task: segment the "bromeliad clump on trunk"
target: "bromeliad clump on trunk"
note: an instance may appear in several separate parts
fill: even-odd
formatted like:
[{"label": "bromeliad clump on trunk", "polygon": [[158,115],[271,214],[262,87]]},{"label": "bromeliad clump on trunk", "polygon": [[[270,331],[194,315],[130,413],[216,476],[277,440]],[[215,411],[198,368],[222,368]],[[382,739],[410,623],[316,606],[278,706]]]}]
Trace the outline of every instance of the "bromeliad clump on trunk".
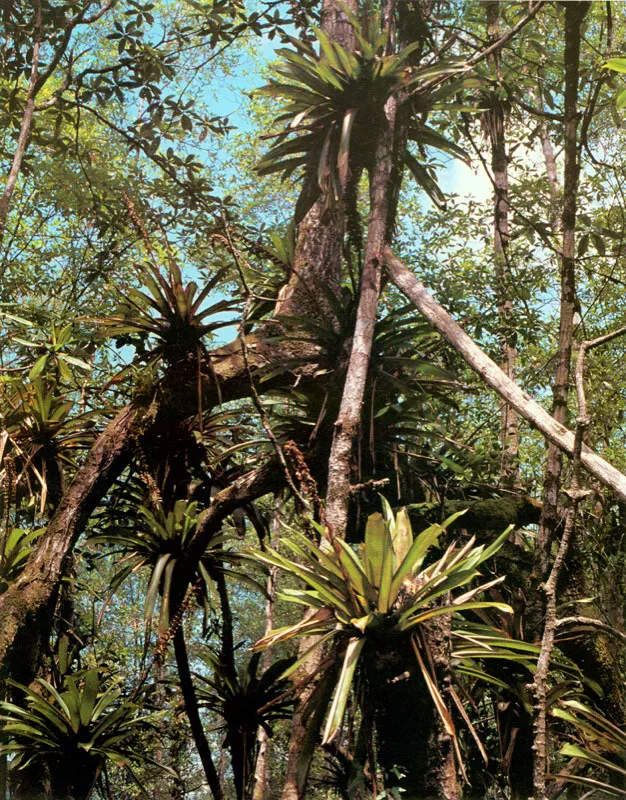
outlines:
[{"label": "bromeliad clump on trunk", "polygon": [[[316,648],[330,639],[335,639],[337,652],[342,654],[343,661],[323,736],[323,743],[329,743],[339,730],[357,670],[363,659],[388,659],[395,653],[413,652],[424,681],[447,733],[456,741],[454,723],[438,685],[425,631],[433,619],[445,615],[458,627],[461,612],[488,608],[507,613],[512,609],[504,603],[475,599],[501,581],[502,577],[491,579],[456,595],[454,591],[471,583],[479,576],[479,567],[496,553],[508,535],[509,528],[492,545],[475,547],[474,537],[462,546],[451,544],[443,554],[425,566],[427,559],[442,533],[461,514],[456,514],[440,525],[435,523],[414,538],[406,510],[402,509],[395,518],[388,504],[384,501],[384,516],[376,513],[369,518],[360,554],[338,537],[324,540],[321,548],[296,531],[281,542],[298,560],[288,559],[271,548],[253,553],[258,560],[291,574],[307,586],[303,589],[286,589],[280,595],[281,599],[310,607],[313,613],[294,625],[274,630],[255,644],[257,650],[296,637],[317,635]],[[321,536],[328,537],[327,530],[318,526]],[[299,661],[288,672],[298,669]],[[403,668],[415,667],[414,661]]]},{"label": "bromeliad clump on trunk", "polygon": [[50,774],[52,793],[55,800],[86,800],[92,795],[97,780],[105,764],[109,762],[126,770],[142,789],[131,765],[153,764],[175,775],[174,771],[147,757],[136,745],[147,718],[138,716],[139,705],[131,700],[123,698],[120,687],[104,680],[97,668],[64,675],[61,686],[57,687],[42,678],[37,678],[37,691],[8,680],[18,696],[15,702],[0,701],[0,755],[7,754],[12,757],[11,768],[20,770],[36,762],[47,766]]},{"label": "bromeliad clump on trunk", "polygon": [[[342,197],[351,176],[358,176],[363,168],[369,168],[375,151],[373,144],[386,102],[392,96],[399,100],[408,120],[407,139],[416,145],[403,148],[402,161],[419,185],[436,204],[445,205],[445,198],[430,167],[427,149],[438,150],[467,161],[466,151],[424,122],[428,113],[444,104],[449,110],[455,94],[465,87],[467,80],[462,75],[467,66],[461,61],[416,66],[413,61],[422,44],[417,40],[396,54],[390,52],[388,31],[381,31],[378,15],[373,15],[363,24],[350,14],[350,20],[357,43],[356,52],[348,52],[319,29],[314,29],[319,45],[319,55],[312,43],[290,39],[293,49],[284,48],[277,51],[282,60],[273,67],[280,79],[273,79],[259,91],[274,97],[284,98],[287,102],[283,112],[276,121],[287,125],[281,132],[266,135],[279,140],[263,157],[257,167],[260,176],[280,172],[284,179],[303,167],[305,175],[316,178],[311,185],[311,203],[321,191],[329,202],[337,201]],[[443,75],[462,76],[439,87]]]}]

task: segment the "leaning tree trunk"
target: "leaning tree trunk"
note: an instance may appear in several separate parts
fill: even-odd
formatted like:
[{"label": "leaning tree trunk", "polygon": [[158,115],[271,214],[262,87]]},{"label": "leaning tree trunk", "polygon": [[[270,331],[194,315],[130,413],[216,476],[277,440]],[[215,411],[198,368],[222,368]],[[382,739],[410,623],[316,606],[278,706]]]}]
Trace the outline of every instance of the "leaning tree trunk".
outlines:
[{"label": "leaning tree trunk", "polygon": [[[469,336],[451,316],[433,297],[417,277],[388,249],[385,259],[387,270],[392,280],[397,287],[438,331],[472,370],[505,401],[514,406],[519,413],[550,442],[555,444],[562,452],[571,455],[574,448],[574,434],[555,420],[546,410],[518,385],[509,379],[501,369]],[[626,475],[584,445],[581,457],[583,466],[604,486],[612,489],[622,500],[626,500]]]},{"label": "leaning tree trunk", "polygon": [[[71,553],[92,512],[106,495],[113,483],[130,461],[140,441],[197,412],[197,373],[194,368],[192,375],[178,373],[166,375],[158,388],[159,402],[140,399],[123,409],[99,436],[65,493],[19,578],[0,598],[0,672],[24,676],[21,681],[28,683],[36,673],[41,647],[51,633],[54,607],[67,556]],[[217,403],[248,396],[250,391],[250,374],[270,364],[284,365],[284,371],[263,385],[265,390],[293,383],[292,361],[294,354],[289,343],[267,342],[258,332],[249,336],[248,365],[244,363],[240,342],[234,342],[209,354],[212,366],[202,371],[204,411]],[[304,381],[320,366],[311,360],[302,371]],[[249,498],[238,490],[234,494],[241,505]],[[195,547],[193,554],[197,562],[203,551]],[[230,494],[225,492],[226,505],[231,505]],[[188,574],[193,575],[194,564]],[[220,503],[213,511],[221,509]]]}]

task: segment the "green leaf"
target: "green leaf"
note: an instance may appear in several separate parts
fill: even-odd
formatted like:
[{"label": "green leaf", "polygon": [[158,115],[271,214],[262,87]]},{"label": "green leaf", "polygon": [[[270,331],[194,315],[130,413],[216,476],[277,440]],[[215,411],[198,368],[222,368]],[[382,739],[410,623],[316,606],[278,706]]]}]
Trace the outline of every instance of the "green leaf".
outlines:
[{"label": "green leaf", "polygon": [[626,58],[618,57],[608,59],[602,66],[616,72],[621,73],[626,73]]},{"label": "green leaf", "polygon": [[357,107],[346,110],[343,120],[338,153],[337,166],[340,184],[344,190],[347,184],[349,169],[350,147],[350,141],[352,130],[356,116],[358,112]]},{"label": "green leaf", "polygon": [[445,614],[452,614],[459,611],[489,608],[498,610],[504,613],[513,613],[513,609],[508,604],[488,601],[474,601],[453,606],[455,605],[447,605],[428,610],[414,616],[410,616],[406,617],[404,622],[399,625],[401,630],[408,630],[429,619]]},{"label": "green leaf", "polygon": [[438,524],[434,524],[420,533],[414,540],[408,552],[394,575],[391,590],[392,595],[397,595],[404,581],[420,568],[428,549],[435,543],[444,529]]},{"label": "green leaf", "polygon": [[368,519],[366,526],[363,553],[363,558],[365,565],[365,570],[370,583],[377,588],[380,586],[385,548],[385,543],[388,539],[388,535],[385,523],[380,513],[373,513]]},{"label": "green leaf", "polygon": [[378,601],[378,610],[383,613],[387,613],[390,609],[393,603],[394,598],[391,593],[392,583],[394,571],[394,552],[392,546],[391,537],[386,527],[386,535],[384,541],[383,557],[380,581]]},{"label": "green leaf", "polygon": [[80,717],[82,725],[86,726],[90,723],[96,702],[99,689],[99,677],[97,669],[92,669],[85,674],[84,683],[80,706]]},{"label": "green leaf", "polygon": [[322,740],[322,745],[327,744],[333,739],[340,727],[345,711],[358,661],[362,650],[365,644],[365,638],[351,638],[347,645],[342,667],[333,698]]},{"label": "green leaf", "polygon": [[395,529],[393,539],[393,546],[396,566],[402,564],[413,543],[413,537],[409,517],[406,508],[401,508],[396,517]]},{"label": "green leaf", "polygon": [[65,361],[74,366],[78,367],[87,371],[91,371],[93,366],[79,359],[69,355],[63,353],[59,353],[59,358]]},{"label": "green leaf", "polygon": [[342,549],[341,558],[341,562],[349,577],[357,593],[371,603],[376,603],[376,591],[368,579],[362,564],[352,549],[351,546],[341,539],[336,539],[337,545]]},{"label": "green leaf", "polygon": [[31,381],[39,377],[45,368],[48,360],[48,355],[46,354],[38,358],[34,364],[29,372],[28,376]]},{"label": "green leaf", "polygon": [[446,204],[446,198],[435,180],[425,166],[419,163],[417,159],[406,149],[404,159],[406,165],[412,174],[418,184],[428,195],[435,205],[440,208],[444,208]]}]

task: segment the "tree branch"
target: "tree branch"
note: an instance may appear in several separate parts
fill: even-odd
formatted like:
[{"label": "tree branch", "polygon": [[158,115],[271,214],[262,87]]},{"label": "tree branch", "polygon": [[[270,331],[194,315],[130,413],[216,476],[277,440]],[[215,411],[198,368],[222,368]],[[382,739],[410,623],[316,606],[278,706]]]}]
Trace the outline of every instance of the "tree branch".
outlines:
[{"label": "tree branch", "polygon": [[[574,453],[575,438],[573,433],[557,421],[541,406],[504,373],[476,344],[442,306],[437,303],[417,277],[388,249],[385,255],[386,267],[393,282],[452,346],[474,372],[506,402],[516,409],[521,416],[564,452],[570,455]],[[622,500],[626,500],[626,476],[583,444],[581,454],[582,465],[604,485],[614,490]]]},{"label": "tree branch", "polygon": [[10,202],[21,170],[23,160],[30,136],[35,105],[34,101],[36,94],[39,75],[39,66],[41,43],[41,31],[42,21],[41,0],[35,0],[35,17],[33,39],[33,49],[31,67],[31,71],[23,115],[15,152],[3,195],[0,199],[0,245],[4,238]]}]

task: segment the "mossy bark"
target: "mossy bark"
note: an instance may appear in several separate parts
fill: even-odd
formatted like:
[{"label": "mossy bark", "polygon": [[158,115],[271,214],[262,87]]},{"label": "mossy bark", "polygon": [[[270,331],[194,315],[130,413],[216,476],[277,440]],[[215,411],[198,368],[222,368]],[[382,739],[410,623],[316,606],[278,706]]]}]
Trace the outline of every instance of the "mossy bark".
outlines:
[{"label": "mossy bark", "polygon": [[[130,461],[142,437],[146,438],[157,431],[198,412],[197,374],[182,368],[173,371],[157,386],[122,410],[100,435],[64,495],[19,579],[0,598],[0,671],[28,684],[36,672],[42,644],[49,636],[64,562],[73,549],[92,512]],[[245,366],[240,342],[236,342],[211,353],[212,367],[205,370],[203,395],[205,411],[214,404],[248,395],[250,391],[250,375]],[[282,365],[283,369],[264,385],[264,389],[293,380],[293,353],[288,344],[270,344],[259,334],[253,334],[248,344],[248,365],[256,374],[271,366]],[[310,354],[301,371],[304,380],[316,369]]]}]

